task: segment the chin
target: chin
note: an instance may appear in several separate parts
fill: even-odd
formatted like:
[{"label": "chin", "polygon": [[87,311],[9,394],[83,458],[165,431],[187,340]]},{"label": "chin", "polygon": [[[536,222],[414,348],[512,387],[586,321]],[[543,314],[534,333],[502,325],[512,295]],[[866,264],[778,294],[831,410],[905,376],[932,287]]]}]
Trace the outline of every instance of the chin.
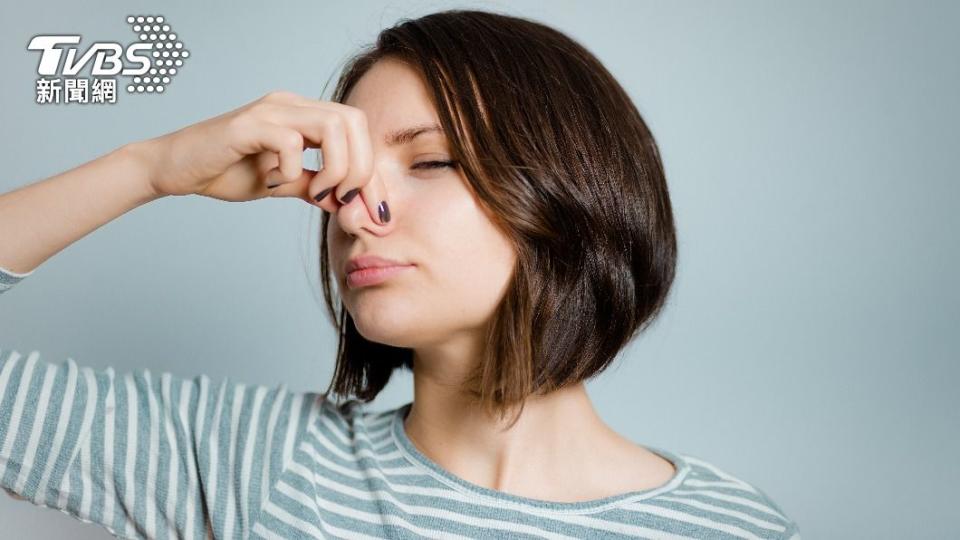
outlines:
[{"label": "chin", "polygon": [[376,306],[372,304],[349,311],[359,334],[369,341],[397,347],[410,347],[415,340],[417,329],[417,318],[407,310],[402,309],[392,310],[384,306],[382,302]]}]

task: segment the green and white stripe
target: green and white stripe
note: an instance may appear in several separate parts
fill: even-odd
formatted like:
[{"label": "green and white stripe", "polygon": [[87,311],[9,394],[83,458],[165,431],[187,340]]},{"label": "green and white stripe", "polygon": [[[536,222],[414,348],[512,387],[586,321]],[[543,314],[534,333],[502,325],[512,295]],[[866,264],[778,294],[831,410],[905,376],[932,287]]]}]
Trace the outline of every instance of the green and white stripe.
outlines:
[{"label": "green and white stripe", "polygon": [[225,538],[246,538],[269,490],[290,458],[299,433],[303,433],[318,396],[314,394],[290,393],[283,387],[270,389],[225,382],[214,384],[205,376],[183,381],[165,373],[156,378],[148,369],[118,376],[112,368],[100,371],[78,366],[72,358],[58,365],[42,361],[37,350],[25,355],[13,350],[0,350],[0,486],[38,505],[62,510],[84,521],[101,524],[118,537],[132,538]]}]

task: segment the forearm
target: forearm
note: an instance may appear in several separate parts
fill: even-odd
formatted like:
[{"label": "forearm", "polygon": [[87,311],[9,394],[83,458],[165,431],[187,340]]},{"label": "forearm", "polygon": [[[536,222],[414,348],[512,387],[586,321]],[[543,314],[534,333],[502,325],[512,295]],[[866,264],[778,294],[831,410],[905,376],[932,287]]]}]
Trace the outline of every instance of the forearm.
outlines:
[{"label": "forearm", "polygon": [[65,172],[23,187],[0,196],[0,266],[18,273],[30,272],[51,257],[69,245],[105,224],[139,206],[162,197],[151,186],[146,142],[140,141],[123,146]]}]

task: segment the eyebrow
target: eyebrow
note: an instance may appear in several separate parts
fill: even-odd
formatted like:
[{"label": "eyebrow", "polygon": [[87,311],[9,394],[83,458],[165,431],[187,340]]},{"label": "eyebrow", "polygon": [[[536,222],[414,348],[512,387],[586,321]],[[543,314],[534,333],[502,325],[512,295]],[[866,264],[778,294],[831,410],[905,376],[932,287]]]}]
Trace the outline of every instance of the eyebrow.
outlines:
[{"label": "eyebrow", "polygon": [[387,134],[384,139],[385,143],[389,146],[393,146],[406,144],[410,142],[418,136],[422,134],[438,132],[443,134],[443,130],[441,126],[437,124],[422,124],[401,129]]}]

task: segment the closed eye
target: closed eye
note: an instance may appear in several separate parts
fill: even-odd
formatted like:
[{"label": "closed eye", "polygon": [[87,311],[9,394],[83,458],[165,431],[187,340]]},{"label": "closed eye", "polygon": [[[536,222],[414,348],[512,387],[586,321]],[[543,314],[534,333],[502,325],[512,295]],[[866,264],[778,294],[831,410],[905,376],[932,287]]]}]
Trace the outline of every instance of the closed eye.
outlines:
[{"label": "closed eye", "polygon": [[425,161],[413,165],[412,168],[417,169],[432,169],[448,167],[451,168],[455,168],[458,162],[454,161]]}]

